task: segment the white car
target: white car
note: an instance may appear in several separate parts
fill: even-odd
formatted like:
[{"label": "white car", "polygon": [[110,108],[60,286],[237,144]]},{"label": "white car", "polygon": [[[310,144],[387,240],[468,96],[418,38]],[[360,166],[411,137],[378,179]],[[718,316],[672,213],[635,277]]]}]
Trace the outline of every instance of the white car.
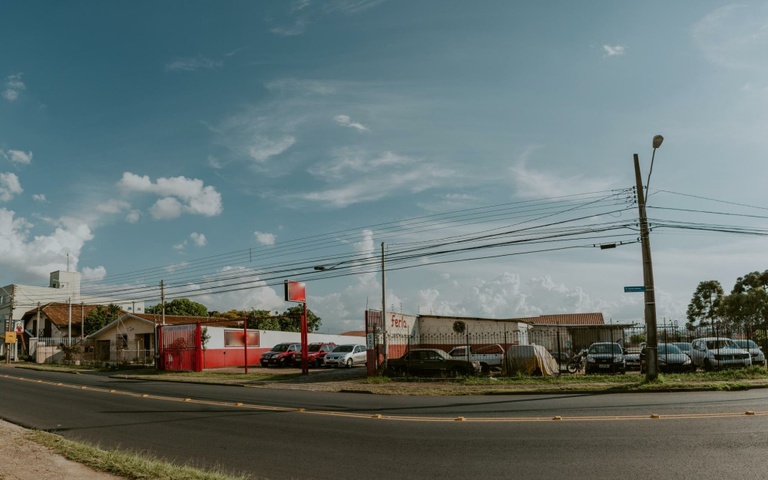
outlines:
[{"label": "white car", "polygon": [[349,368],[359,364],[366,364],[367,358],[366,345],[354,344],[346,344],[337,346],[330,352],[325,355],[323,365],[329,367],[345,367]]},{"label": "white car", "polygon": [[692,340],[689,355],[693,364],[706,370],[720,369],[727,367],[748,367],[752,365],[750,353],[746,350],[739,348],[737,344],[731,339],[722,337],[707,337]]},{"label": "white car", "polygon": [[752,340],[742,339],[734,339],[734,341],[738,347],[748,351],[751,355],[752,365],[761,366],[765,366],[766,359],[764,353],[757,343]]}]

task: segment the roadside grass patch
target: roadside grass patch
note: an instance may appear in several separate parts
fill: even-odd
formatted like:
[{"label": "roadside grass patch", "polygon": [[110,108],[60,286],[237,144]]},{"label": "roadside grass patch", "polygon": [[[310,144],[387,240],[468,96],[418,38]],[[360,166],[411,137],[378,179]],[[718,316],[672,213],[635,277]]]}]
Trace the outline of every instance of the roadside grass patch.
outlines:
[{"label": "roadside grass patch", "polygon": [[70,460],[87,466],[95,470],[105,472],[130,479],[142,480],[147,479],[180,480],[244,480],[248,478],[260,478],[246,475],[227,473],[223,469],[203,470],[187,465],[179,465],[158,459],[144,453],[140,454],[116,450],[104,450],[87,444],[66,439],[58,435],[41,431],[29,431],[26,436],[31,440],[52,450]]}]

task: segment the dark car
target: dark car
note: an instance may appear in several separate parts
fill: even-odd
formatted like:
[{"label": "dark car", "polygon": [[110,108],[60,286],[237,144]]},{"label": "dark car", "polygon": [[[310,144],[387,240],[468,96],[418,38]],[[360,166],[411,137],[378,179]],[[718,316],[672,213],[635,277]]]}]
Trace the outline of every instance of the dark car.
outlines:
[{"label": "dark car", "polygon": [[671,342],[671,344],[675,346],[681,350],[684,353],[690,356],[691,343],[689,342]]},{"label": "dark car", "polygon": [[597,373],[619,373],[624,374],[626,371],[626,363],[623,351],[619,344],[612,342],[597,342],[590,345],[587,354],[587,359],[585,371],[586,374]]},{"label": "dark car", "polygon": [[473,375],[481,372],[481,365],[479,361],[452,358],[445,351],[438,349],[412,349],[400,358],[387,360],[387,370],[390,375],[401,375],[406,374],[420,376],[452,376]]},{"label": "dark car", "polygon": [[[673,343],[659,343],[657,349],[658,371],[666,373],[683,372],[691,372],[695,371],[695,367],[692,362],[690,357]],[[645,372],[647,367],[645,349],[641,354],[641,372]]]},{"label": "dark car", "polygon": [[267,367],[271,366],[284,367],[292,364],[294,354],[301,351],[301,343],[288,342],[275,345],[271,350],[262,354],[260,360],[261,367]]},{"label": "dark car", "polygon": [[[325,355],[333,350],[336,345],[335,343],[313,342],[308,345],[307,350],[307,366],[318,367],[322,366]],[[302,364],[302,355],[300,350],[293,355],[292,364],[300,367]]]}]

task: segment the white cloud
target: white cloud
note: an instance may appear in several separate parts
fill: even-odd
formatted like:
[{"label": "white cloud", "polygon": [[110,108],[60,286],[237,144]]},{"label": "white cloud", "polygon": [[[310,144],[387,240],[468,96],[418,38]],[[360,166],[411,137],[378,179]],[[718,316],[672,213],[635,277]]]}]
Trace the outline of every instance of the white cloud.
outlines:
[{"label": "white cloud", "polygon": [[184,58],[178,59],[164,66],[166,71],[194,71],[202,69],[208,69],[219,68],[223,66],[223,62],[219,60],[214,60],[204,57],[194,57],[190,58]]},{"label": "white cloud", "polygon": [[346,115],[335,115],[334,119],[338,125],[354,129],[359,131],[366,132],[370,130],[367,127],[360,123],[356,122],[352,122],[350,117]]},{"label": "white cloud", "polygon": [[33,154],[32,152],[25,152],[17,150],[9,150],[6,152],[0,151],[0,156],[3,156],[13,163],[22,164],[29,164],[32,162]]},{"label": "white cloud", "polygon": [[132,210],[127,214],[125,218],[126,222],[130,223],[134,223],[138,222],[141,216],[141,215],[140,211],[133,209],[135,210]]},{"label": "white cloud", "polygon": [[248,149],[250,157],[260,163],[264,162],[272,156],[280,155],[291,147],[297,140],[292,136],[285,136],[276,140],[264,137],[257,137],[253,139],[252,145]]},{"label": "white cloud", "polygon": [[39,203],[47,203],[47,200],[45,194],[33,194],[32,196],[33,200]]},{"label": "white cloud", "polygon": [[84,280],[94,281],[98,281],[103,280],[106,276],[106,269],[102,266],[100,266],[95,268],[91,268],[87,267],[83,268],[81,273]]},{"label": "white cloud", "polygon": [[10,75],[6,78],[5,89],[2,94],[5,99],[9,101],[13,101],[17,100],[21,91],[26,89],[26,85],[22,82],[22,73],[17,73],[19,74]]},{"label": "white cloud", "polygon": [[117,214],[129,209],[131,207],[130,203],[123,201],[113,199],[106,202],[101,203],[96,206],[97,210],[103,213],[112,214]]},{"label": "white cloud", "polygon": [[205,235],[200,233],[194,232],[190,234],[190,238],[194,244],[198,247],[202,247],[207,245],[207,239]]},{"label": "white cloud", "polygon": [[149,210],[150,214],[154,219],[159,220],[178,218],[182,214],[183,208],[182,204],[175,198],[171,197],[166,197],[157,201]]},{"label": "white cloud", "polygon": [[224,167],[222,165],[221,163],[217,157],[210,155],[208,157],[208,165],[212,168],[216,169],[220,169]]},{"label": "white cloud", "polygon": [[276,240],[276,235],[271,233],[267,233],[256,231],[255,230],[254,234],[258,243],[262,245],[274,245]]},{"label": "white cloud", "polygon": [[269,82],[264,86],[271,91],[281,93],[290,93],[320,95],[329,95],[337,92],[337,86],[330,82],[313,80],[305,80],[293,78],[286,78]]},{"label": "white cloud", "polygon": [[90,227],[77,219],[69,217],[64,217],[57,220],[50,220],[53,230],[50,234],[31,234],[31,229],[35,226],[23,218],[16,218],[14,212],[0,207],[0,266],[5,271],[12,271],[38,279],[47,279],[50,272],[58,270],[64,270],[67,266],[67,255],[68,253],[70,266],[76,269],[79,255],[84,244],[93,238]]},{"label": "white cloud", "polygon": [[765,53],[768,49],[768,9],[763,5],[732,4],[718,8],[705,16],[692,27],[691,34],[694,43],[709,61],[725,68],[765,70],[768,66],[765,60]]},{"label": "white cloud", "polygon": [[617,184],[617,180],[608,178],[601,178],[591,175],[578,174],[569,177],[559,176],[558,172],[538,171],[528,168],[527,161],[536,148],[531,146],[522,156],[520,161],[511,168],[512,177],[517,187],[517,194],[526,198],[547,198],[578,193],[600,191],[606,190]]},{"label": "white cloud", "polygon": [[312,2],[309,0],[299,0],[291,3],[290,9],[290,13],[293,17],[293,24],[286,26],[279,26],[271,29],[272,33],[283,36],[294,36],[303,34],[310,23],[328,15],[340,14],[348,16],[354,15],[377,6],[385,0],[324,0],[320,2]]},{"label": "white cloud", "polygon": [[23,191],[18,178],[14,173],[0,173],[0,201],[6,202],[11,200],[14,196],[22,193]]},{"label": "white cloud", "polygon": [[626,51],[624,46],[620,45],[609,45],[605,44],[607,45],[603,45],[604,57],[609,57],[620,56],[625,55]]},{"label": "white cloud", "polygon": [[[266,285],[266,282],[259,280],[258,274],[253,270],[241,267],[226,267],[216,274],[205,278],[205,290],[227,285],[233,277],[246,278],[251,280],[250,288],[232,292],[217,293],[213,295],[196,295],[193,300],[206,305],[210,310],[225,311],[233,309],[250,311],[252,309],[273,311],[285,309],[285,304],[281,290],[280,294],[274,289]],[[190,285],[191,288],[203,288],[198,285]]]},{"label": "white cloud", "polygon": [[186,240],[178,244],[173,245],[172,248],[178,250],[183,250],[186,246],[187,243]]},{"label": "white cloud", "polygon": [[423,191],[443,184],[446,179],[454,177],[454,172],[437,164],[417,158],[400,155],[390,152],[385,152],[378,155],[372,155],[365,151],[354,149],[340,149],[332,153],[332,158],[328,161],[319,163],[309,169],[309,173],[328,184],[327,189],[300,195],[305,200],[320,202],[336,207],[343,207],[356,203],[375,200],[403,191],[413,193]]},{"label": "white cloud", "polygon": [[211,216],[219,215],[223,210],[220,194],[211,186],[204,186],[203,180],[189,179],[185,177],[158,178],[156,183],[152,183],[148,176],[139,176],[126,171],[117,185],[124,193],[145,193],[154,194],[162,197],[150,208],[150,214],[156,219],[167,219],[176,218],[184,213],[196,215]]}]

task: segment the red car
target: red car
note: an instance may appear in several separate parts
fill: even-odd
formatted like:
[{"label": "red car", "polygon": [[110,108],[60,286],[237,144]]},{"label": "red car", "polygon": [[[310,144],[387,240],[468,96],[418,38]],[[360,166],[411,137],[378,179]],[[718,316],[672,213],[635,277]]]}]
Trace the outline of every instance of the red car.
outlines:
[{"label": "red car", "polygon": [[[308,366],[317,367],[322,366],[325,355],[334,349],[336,345],[335,343],[314,342],[309,344],[307,353],[308,359]],[[300,351],[293,354],[293,365],[300,367],[302,364],[302,356]]]},{"label": "red car", "polygon": [[260,362],[261,366],[264,367],[274,366],[281,367],[287,366],[292,363],[294,354],[301,351],[301,343],[287,342],[275,345],[271,350],[261,355]]}]

